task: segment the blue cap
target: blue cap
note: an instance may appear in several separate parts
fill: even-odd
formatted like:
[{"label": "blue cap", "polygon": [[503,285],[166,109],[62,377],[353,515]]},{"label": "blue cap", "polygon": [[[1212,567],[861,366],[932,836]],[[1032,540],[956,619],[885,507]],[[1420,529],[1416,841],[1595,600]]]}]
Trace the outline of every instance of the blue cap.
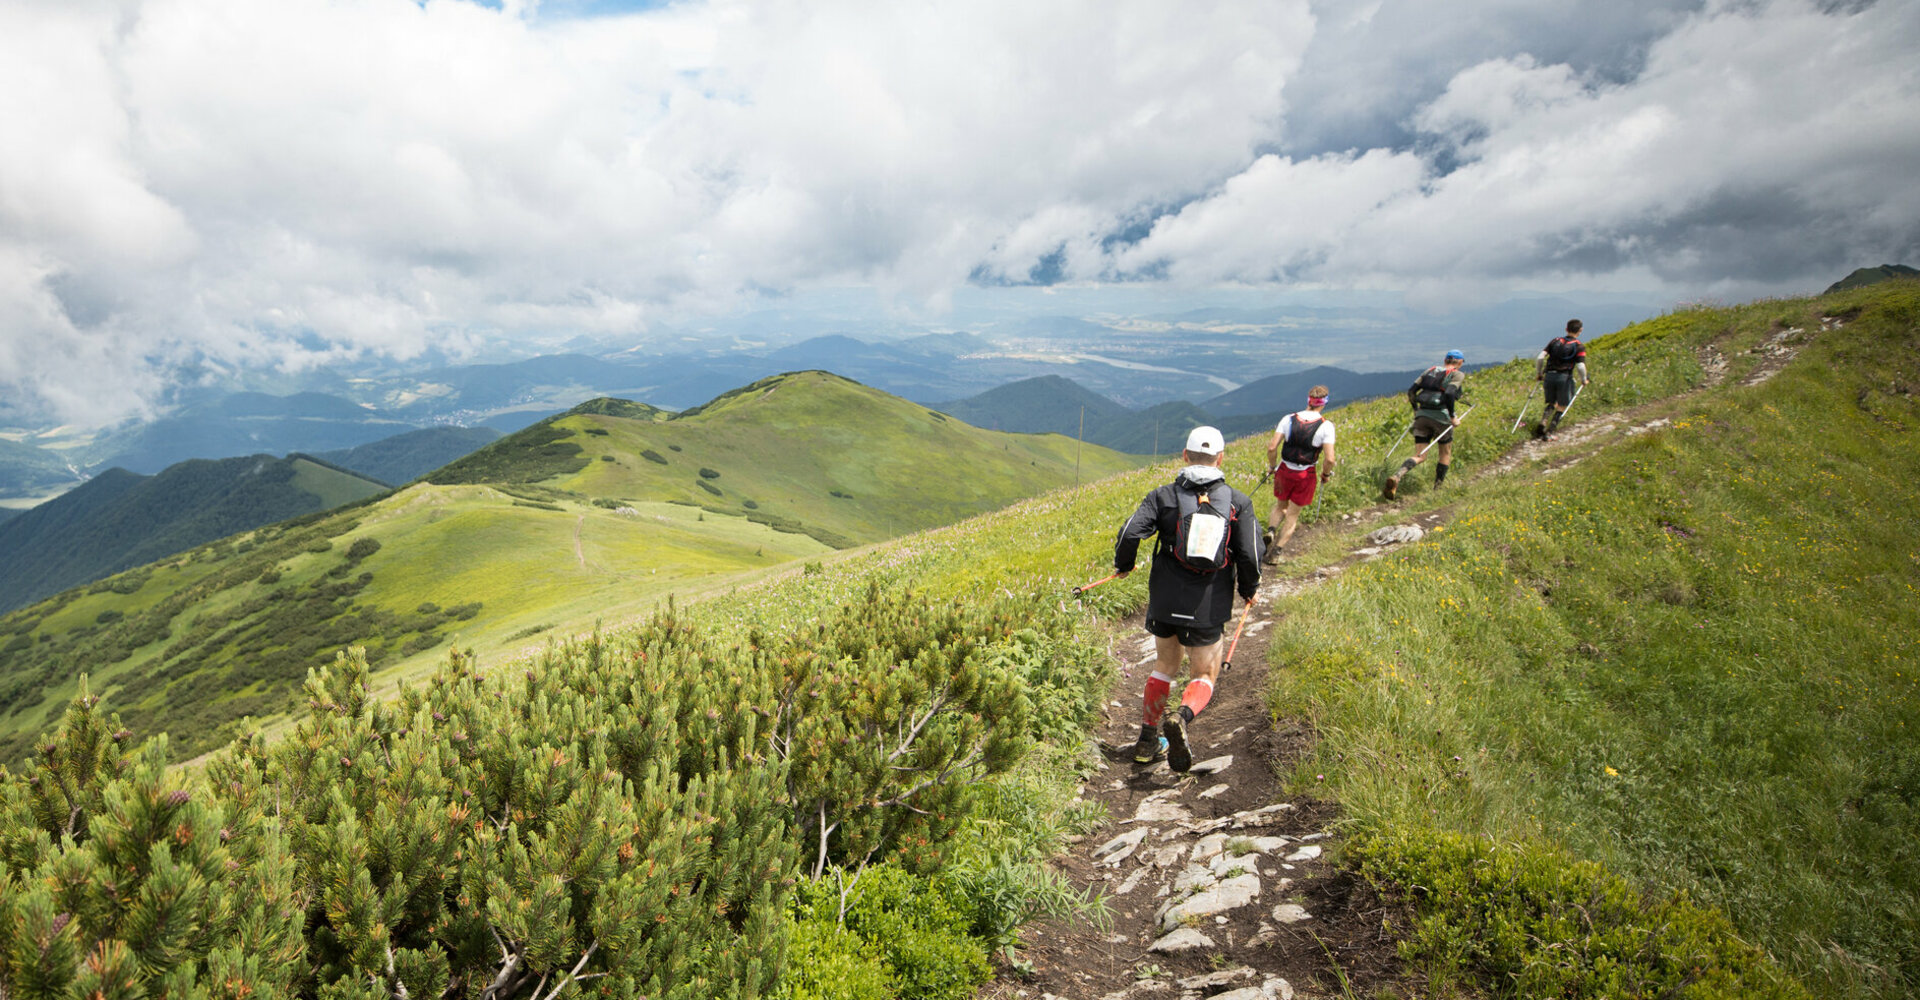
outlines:
[{"label": "blue cap", "polygon": [[1465,356],[1463,352],[1457,349],[1447,351],[1445,356],[1445,360],[1459,360],[1464,361]]}]

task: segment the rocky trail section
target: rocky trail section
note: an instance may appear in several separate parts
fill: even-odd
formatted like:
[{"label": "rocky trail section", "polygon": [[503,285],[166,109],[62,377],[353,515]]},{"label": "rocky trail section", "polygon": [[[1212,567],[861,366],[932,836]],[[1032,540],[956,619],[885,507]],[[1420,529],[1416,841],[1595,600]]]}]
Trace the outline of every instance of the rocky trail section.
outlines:
[{"label": "rocky trail section", "polygon": [[[1082,796],[1106,806],[1110,822],[1056,862],[1076,883],[1103,896],[1113,922],[1104,929],[1081,924],[1039,924],[1026,932],[1031,975],[1003,977],[983,991],[982,997],[1078,1000],[1285,1000],[1338,994],[1341,982],[1372,982],[1396,975],[1393,942],[1380,930],[1385,908],[1358,880],[1330,864],[1332,805],[1305,796],[1284,801],[1277,773],[1310,743],[1311,734],[1296,723],[1276,725],[1265,704],[1268,641],[1276,622],[1269,609],[1275,599],[1304,591],[1338,574],[1347,565],[1418,539],[1446,516],[1432,511],[1406,523],[1374,529],[1341,561],[1308,569],[1286,564],[1268,570],[1243,635],[1208,707],[1189,729],[1196,761],[1187,775],[1173,773],[1164,762],[1138,766],[1130,760],[1139,725],[1141,689],[1154,664],[1154,644],[1138,617],[1116,625],[1113,650],[1120,667],[1100,733],[1101,770],[1083,786]],[[1352,530],[1388,512],[1376,508],[1303,532]]]}]

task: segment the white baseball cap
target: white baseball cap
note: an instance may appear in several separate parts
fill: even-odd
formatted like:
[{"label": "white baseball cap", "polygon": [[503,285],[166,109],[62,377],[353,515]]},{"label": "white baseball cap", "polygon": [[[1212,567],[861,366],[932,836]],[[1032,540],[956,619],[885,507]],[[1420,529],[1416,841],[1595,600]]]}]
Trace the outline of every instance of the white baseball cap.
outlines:
[{"label": "white baseball cap", "polygon": [[1220,431],[1210,426],[1200,426],[1191,431],[1186,441],[1185,450],[1192,453],[1213,456],[1222,453],[1224,449],[1224,441]]}]

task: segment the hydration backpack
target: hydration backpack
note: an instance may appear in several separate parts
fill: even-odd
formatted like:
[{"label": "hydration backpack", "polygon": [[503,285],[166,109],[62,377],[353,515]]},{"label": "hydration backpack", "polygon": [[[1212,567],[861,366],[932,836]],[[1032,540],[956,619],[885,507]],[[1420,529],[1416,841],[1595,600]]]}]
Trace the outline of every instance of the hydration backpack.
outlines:
[{"label": "hydration backpack", "polygon": [[1322,451],[1320,446],[1311,444],[1325,418],[1316,418],[1311,421],[1302,421],[1296,413],[1292,419],[1288,434],[1283,443],[1281,454],[1282,460],[1297,465],[1311,466],[1318,462]]},{"label": "hydration backpack", "polygon": [[1431,367],[1419,377],[1414,386],[1413,402],[1416,408],[1427,410],[1446,410],[1448,399],[1445,370],[1439,367]]},{"label": "hydration backpack", "polygon": [[1176,489],[1178,500],[1178,521],[1173,553],[1180,564],[1195,572],[1209,574],[1216,572],[1227,565],[1232,526],[1238,518],[1232,504],[1231,492],[1224,482],[1215,482],[1203,492],[1180,487]]},{"label": "hydration backpack", "polygon": [[1547,369],[1554,371],[1573,371],[1584,346],[1578,341],[1563,336],[1550,342],[1545,349],[1548,356]]}]

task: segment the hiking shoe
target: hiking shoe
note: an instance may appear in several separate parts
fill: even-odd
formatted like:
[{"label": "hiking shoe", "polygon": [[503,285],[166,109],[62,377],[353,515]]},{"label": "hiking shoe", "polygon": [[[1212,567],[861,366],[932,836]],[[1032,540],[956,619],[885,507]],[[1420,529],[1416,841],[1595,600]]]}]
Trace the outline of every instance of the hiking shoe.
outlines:
[{"label": "hiking shoe", "polygon": [[1398,488],[1401,476],[1397,473],[1388,477],[1383,487],[1383,493],[1386,499],[1392,500],[1396,498]]},{"label": "hiking shoe", "polygon": [[1191,750],[1186,737],[1186,721],[1178,710],[1167,713],[1161,727],[1164,738],[1160,741],[1165,748],[1170,770],[1183,773],[1190,769],[1192,762]]},{"label": "hiking shoe", "polygon": [[1152,732],[1143,732],[1135,745],[1133,759],[1137,764],[1150,764],[1162,759],[1168,754],[1168,740]]},{"label": "hiking shoe", "polygon": [[1544,423],[1537,423],[1531,427],[1531,436],[1537,440],[1543,440],[1548,438],[1548,433],[1545,427]]}]

